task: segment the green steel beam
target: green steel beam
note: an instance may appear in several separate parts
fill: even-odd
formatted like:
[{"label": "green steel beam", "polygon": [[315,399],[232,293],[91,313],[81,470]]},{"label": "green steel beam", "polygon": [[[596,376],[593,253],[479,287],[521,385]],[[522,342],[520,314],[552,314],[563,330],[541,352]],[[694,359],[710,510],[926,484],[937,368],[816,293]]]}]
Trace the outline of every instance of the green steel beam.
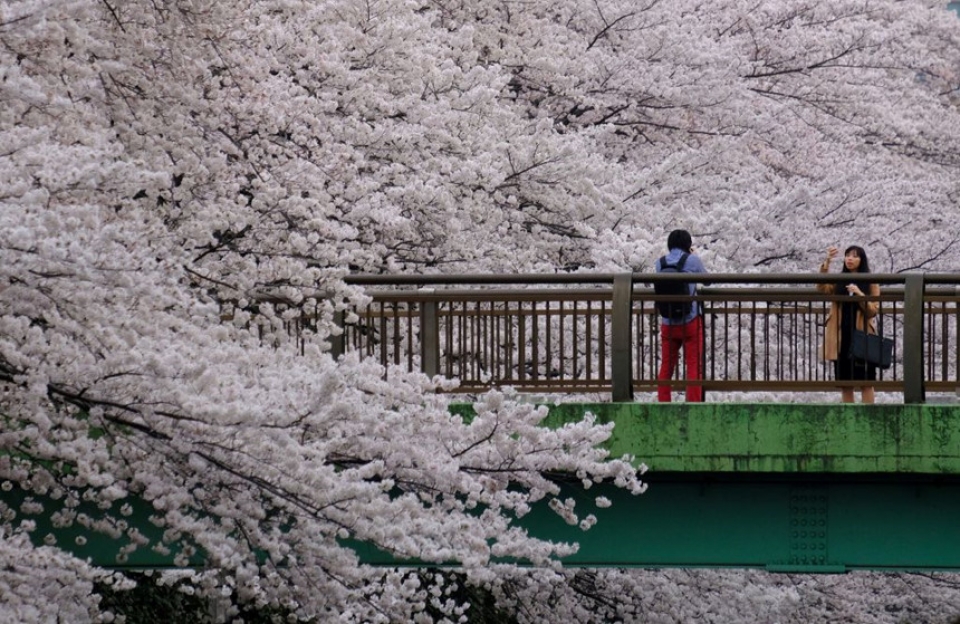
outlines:
[{"label": "green steel beam", "polygon": [[[545,539],[580,543],[579,552],[563,561],[569,567],[734,567],[803,572],[826,573],[858,569],[885,570],[960,570],[960,407],[939,405],[747,404],[669,404],[606,403],[551,405],[548,422],[552,427],[580,419],[586,411],[616,426],[607,447],[614,458],[629,454],[649,466],[647,492],[635,497],[605,483],[585,491],[576,482],[562,483],[564,497],[571,497],[597,517],[598,523],[587,532],[567,525],[543,506],[520,521],[532,534]],[[596,510],[592,500],[601,494],[614,502],[610,508]]]},{"label": "green steel beam", "polygon": [[565,484],[564,494],[579,501],[577,508],[592,509],[592,497],[602,494],[614,502],[610,508],[593,511],[599,522],[586,532],[568,525],[541,506],[521,522],[537,537],[580,544],[579,552],[563,561],[567,567],[731,567],[818,573],[833,573],[856,569],[883,570],[960,570],[960,480],[867,478],[848,475],[805,475],[801,478],[757,474],[748,478],[708,473],[650,474],[648,491],[636,497],[607,485],[586,491],[574,484]]},{"label": "green steel beam", "polygon": [[612,437],[606,445],[614,458],[630,454],[654,471],[665,472],[899,474],[960,474],[960,407],[952,405],[912,404],[746,404],[718,403],[714,404],[595,403],[551,405],[547,422],[552,427],[579,420],[588,411],[596,415],[599,421],[616,423]]}]

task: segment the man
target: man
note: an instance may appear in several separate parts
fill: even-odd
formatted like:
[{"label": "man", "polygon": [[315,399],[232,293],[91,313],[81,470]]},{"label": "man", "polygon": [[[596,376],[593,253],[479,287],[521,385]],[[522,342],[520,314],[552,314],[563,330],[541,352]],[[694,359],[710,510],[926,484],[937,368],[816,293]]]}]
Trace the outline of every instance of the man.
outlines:
[{"label": "man", "polygon": [[[661,315],[661,338],[662,360],[657,380],[668,380],[672,378],[682,347],[686,366],[686,380],[701,380],[703,333],[702,315],[698,303],[694,301],[685,303],[657,304]],[[657,272],[706,273],[700,257],[693,252],[691,235],[685,230],[674,230],[669,234],[667,242],[668,254],[658,259],[656,266]],[[686,387],[686,402],[703,402],[703,386],[688,383]],[[672,397],[671,386],[661,384],[658,388],[658,401],[671,403]],[[681,294],[694,295],[697,285],[691,282],[682,285]],[[665,294],[669,287],[666,283],[661,283],[656,290]]]}]

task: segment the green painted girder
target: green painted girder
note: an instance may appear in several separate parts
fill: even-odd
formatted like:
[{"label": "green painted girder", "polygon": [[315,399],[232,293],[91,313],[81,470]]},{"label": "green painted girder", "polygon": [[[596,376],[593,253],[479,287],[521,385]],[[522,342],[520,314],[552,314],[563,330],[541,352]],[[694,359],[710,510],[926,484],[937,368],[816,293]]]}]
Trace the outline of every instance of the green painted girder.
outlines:
[{"label": "green painted girder", "polygon": [[[174,539],[165,539],[165,530],[155,522],[153,507],[139,497],[130,496],[115,503],[115,507],[109,515],[97,505],[83,498],[76,504],[61,497],[28,493],[16,486],[0,488],[0,508],[7,507],[17,514],[14,526],[25,520],[35,524],[29,538],[37,545],[55,546],[96,565],[116,569],[141,569],[187,567],[203,567],[204,559],[198,548],[187,537],[178,536]],[[54,522],[53,517],[74,513],[78,519],[65,526],[64,522]],[[132,529],[150,541],[148,545],[141,545],[129,534]],[[114,528],[114,536],[102,530],[91,528],[106,522]],[[126,505],[126,513],[117,511]]]},{"label": "green painted girder", "polygon": [[606,445],[614,458],[629,454],[656,472],[899,474],[960,474],[960,406],[923,404],[903,405],[718,403],[714,404],[598,403],[551,405],[547,422],[551,427],[582,419],[584,412],[593,412],[600,422],[615,422],[614,433]]},{"label": "green painted girder", "polygon": [[[957,479],[866,477],[846,475],[740,475],[708,473],[650,474],[648,491],[636,497],[606,485],[586,491],[575,484],[565,484],[563,495],[579,500],[578,509],[590,509],[598,518],[597,524],[586,532],[567,525],[541,506],[521,522],[537,537],[580,544],[578,553],[563,560],[567,567],[736,567],[798,572],[833,573],[856,569],[885,570],[960,570],[960,483]],[[593,510],[591,498],[602,493],[614,502],[611,508]]]},{"label": "green painted girder", "polygon": [[[614,506],[596,513],[600,522],[586,534],[560,523],[541,508],[524,521],[536,535],[580,543],[580,551],[564,564],[590,566],[751,567],[779,570],[834,572],[851,569],[960,570],[960,407],[941,405],[748,404],[670,404],[607,403],[551,406],[552,426],[579,419],[586,410],[617,426],[607,446],[615,458],[629,453],[648,466],[648,492],[637,497],[606,487]],[[565,488],[575,497],[579,488],[572,483]]]},{"label": "green painted girder", "polygon": [[[577,482],[563,483],[563,496],[578,500],[577,509],[590,510],[599,520],[588,532],[567,525],[541,505],[520,521],[532,534],[545,539],[580,543],[579,552],[563,561],[569,567],[734,567],[803,572],[839,572],[851,569],[896,570],[960,570],[960,407],[943,405],[677,404],[600,403],[551,405],[548,422],[552,427],[579,420],[586,411],[616,425],[607,446],[614,458],[629,454],[649,466],[647,493],[635,497],[605,483],[585,491]],[[614,502],[609,509],[595,509],[593,499],[600,494]]]}]

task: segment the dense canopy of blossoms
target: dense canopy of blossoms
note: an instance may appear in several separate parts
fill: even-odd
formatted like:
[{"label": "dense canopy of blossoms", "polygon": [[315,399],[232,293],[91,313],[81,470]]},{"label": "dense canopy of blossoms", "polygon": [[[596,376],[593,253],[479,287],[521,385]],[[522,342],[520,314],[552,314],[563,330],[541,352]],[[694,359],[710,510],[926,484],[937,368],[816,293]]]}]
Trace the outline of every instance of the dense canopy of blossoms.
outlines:
[{"label": "dense canopy of blossoms", "polygon": [[[143,548],[188,560],[199,549],[208,559],[193,586],[228,603],[270,607],[322,621],[457,621],[465,606],[451,597],[450,577],[365,568],[344,540],[356,538],[402,557],[461,564],[467,582],[486,589],[523,621],[587,620],[641,613],[651,588],[674,579],[612,572],[586,577],[556,570],[556,559],[577,546],[533,539],[515,523],[537,502],[547,501],[570,522],[592,523],[589,509],[572,509],[546,474],[573,473],[585,484],[608,479],[638,494],[644,489],[632,458],[610,458],[596,448],[611,432],[590,419],[553,431],[540,426],[545,412],[497,391],[480,399],[469,423],[450,413],[435,380],[393,371],[385,382],[379,365],[355,359],[334,360],[327,349],[335,314],[364,296],[341,281],[346,272],[534,271],[648,269],[673,226],[692,230],[713,270],[809,270],[829,243],[861,243],[873,252],[874,270],[948,269],[960,259],[956,228],[946,227],[960,198],[960,22],[933,0],[742,1],[532,0],[528,2],[357,0],[11,0],[0,8],[0,485],[27,502],[0,505],[0,554],[19,563],[0,568],[0,595],[16,621],[105,619],[91,584],[124,582],[65,554],[50,536],[36,535],[37,519],[124,538],[118,564]],[[129,499],[147,502],[165,539],[152,542],[127,521]],[[310,314],[315,339],[298,349],[283,329],[287,320]],[[664,618],[686,618],[687,598],[664,594]],[[604,602],[626,587],[637,596],[616,607]],[[495,563],[505,557],[534,563],[535,571]],[[82,504],[102,510],[96,517],[77,511]]]}]

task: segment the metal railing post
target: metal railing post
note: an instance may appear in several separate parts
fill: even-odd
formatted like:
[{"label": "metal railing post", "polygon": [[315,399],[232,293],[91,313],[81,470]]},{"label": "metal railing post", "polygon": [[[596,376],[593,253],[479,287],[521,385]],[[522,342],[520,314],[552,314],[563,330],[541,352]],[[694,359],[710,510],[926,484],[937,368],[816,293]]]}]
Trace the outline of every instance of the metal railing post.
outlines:
[{"label": "metal railing post", "polygon": [[333,321],[336,327],[340,330],[340,334],[331,334],[330,339],[330,349],[332,357],[336,360],[340,358],[344,353],[346,344],[345,311],[342,310],[333,312]]},{"label": "metal railing post", "polygon": [[924,274],[910,274],[905,277],[904,304],[903,361],[904,404],[925,403],[924,352],[923,344],[924,324]]},{"label": "metal railing post", "polygon": [[633,400],[632,369],[632,315],[633,275],[629,273],[614,275],[612,294],[611,337],[611,363],[612,401],[617,402],[627,402]]},{"label": "metal railing post", "polygon": [[[438,306],[435,300],[421,302],[420,319],[421,343],[421,369],[423,373],[431,377],[439,375],[439,333]],[[419,292],[433,292],[433,289],[423,289]]]}]

